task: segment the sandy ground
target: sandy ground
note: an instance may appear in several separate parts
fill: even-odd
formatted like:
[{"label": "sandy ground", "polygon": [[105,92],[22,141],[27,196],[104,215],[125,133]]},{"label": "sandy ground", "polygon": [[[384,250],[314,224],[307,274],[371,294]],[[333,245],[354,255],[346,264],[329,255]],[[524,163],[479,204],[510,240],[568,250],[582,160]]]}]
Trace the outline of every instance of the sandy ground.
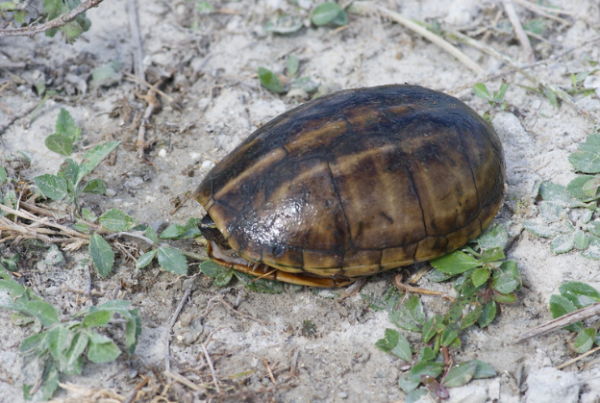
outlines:
[{"label": "sandy ground", "polygon": [[[309,27],[287,36],[265,33],[262,25],[279,10],[306,16],[308,11],[283,0],[210,2],[225,13],[202,15],[193,12],[194,2],[150,0],[138,2],[144,59],[149,81],[168,76],[163,90],[183,107],[179,110],[163,100],[162,110],[152,118],[146,138],[156,140],[145,162],[136,157],[131,121],[123,121],[123,104],[129,105],[135,113],[143,113],[146,104],[135,95],[135,85],[125,79],[108,87],[90,88],[89,76],[92,69],[118,59],[123,71],[131,71],[133,48],[124,1],[107,0],[88,14],[93,28],[72,46],[58,38],[1,38],[0,61],[23,62],[26,68],[0,69],[2,83],[13,82],[1,92],[0,123],[40,101],[32,86],[40,80],[62,94],[48,101],[34,120],[19,119],[1,134],[0,154],[7,155],[23,151],[31,157],[32,165],[22,173],[27,177],[56,172],[63,158],[45,149],[43,139],[52,132],[60,107],[67,108],[81,128],[84,147],[114,138],[121,141],[114,167],[103,163],[92,175],[106,181],[112,196],[85,196],[84,205],[99,214],[115,207],[154,227],[203,215],[199,205],[189,202],[172,216],[173,198],[195,188],[211,166],[256,128],[302,101],[271,93],[260,87],[255,72],[260,65],[282,74],[288,54],[299,56],[301,74],[332,88],[350,88],[393,83],[417,84],[453,94],[482,114],[488,109],[487,102],[474,96],[470,88],[480,80],[496,91],[504,78],[509,83],[507,112],[493,111],[495,127],[505,147],[507,167],[507,197],[497,220],[518,234],[524,221],[538,216],[532,193],[535,183],[549,180],[566,185],[574,176],[567,157],[593,130],[594,124],[567,104],[554,108],[547,99],[517,85],[532,85],[516,72],[498,76],[507,66],[471,48],[461,48],[486,71],[480,78],[447,53],[399,25],[374,15],[352,16],[346,30]],[[341,301],[328,292],[287,288],[285,293],[276,295],[248,292],[239,282],[222,290],[212,285],[212,280],[200,274],[191,280],[193,290],[171,337],[171,368],[201,385],[213,382],[200,345],[206,343],[227,401],[328,402],[403,402],[404,394],[396,385],[405,363],[376,349],[375,343],[392,324],[385,313],[372,310],[359,294]],[[486,329],[471,329],[462,336],[463,348],[455,353],[456,362],[476,358],[492,364],[499,376],[451,390],[451,402],[600,401],[600,371],[594,356],[560,371],[552,369],[574,355],[567,332],[560,332],[515,345],[511,341],[522,332],[549,319],[548,300],[562,282],[577,280],[600,286],[597,263],[574,253],[553,255],[548,241],[523,231],[507,253],[517,263],[525,283],[517,304],[504,307],[501,315]],[[153,268],[136,270],[133,263],[120,256],[113,274],[107,280],[93,278],[93,286],[103,294],[87,302],[97,304],[118,295],[140,309],[144,328],[135,357],[104,365],[86,364],[82,376],[60,378],[84,388],[112,389],[126,396],[149,370],[163,371],[168,324],[190,281]],[[592,70],[589,61],[600,61],[598,42],[583,44],[600,33],[600,10],[596,0],[552,0],[552,4],[570,12],[566,24],[545,19],[544,41],[532,41],[538,61],[577,47],[568,54],[530,70],[539,79],[569,88],[569,73]],[[381,1],[407,17],[472,32],[490,30],[487,45],[525,63],[519,44],[510,33],[491,30],[500,2],[467,0]],[[85,289],[86,278],[78,263],[87,256],[85,252],[69,252],[63,265],[35,264],[29,277],[34,289],[68,315],[78,309],[77,295],[68,288]],[[22,378],[17,346],[32,330],[10,324],[10,312],[0,312],[0,401],[20,402]],[[362,291],[380,296],[392,282],[393,273],[373,277]],[[173,392],[179,401],[203,401],[213,394],[174,385]],[[444,302],[437,298],[421,297],[428,315],[444,311]],[[576,100],[579,106],[600,112],[598,95]],[[516,5],[522,22],[540,17]],[[449,290],[452,286],[421,281],[421,286]],[[213,297],[220,296],[245,316],[234,313]],[[273,385],[263,363],[268,362],[278,384]],[[307,319],[315,325],[314,334],[302,327]],[[5,254],[19,246],[0,245],[0,253]],[[191,250],[198,248],[188,241],[176,245]],[[297,361],[297,375],[290,377],[290,366]],[[600,81],[597,75],[586,82],[591,86]],[[61,390],[57,398],[76,396]],[[504,16],[498,25],[510,26]],[[402,332],[412,341],[418,335]],[[239,378],[229,376],[250,371]]]}]

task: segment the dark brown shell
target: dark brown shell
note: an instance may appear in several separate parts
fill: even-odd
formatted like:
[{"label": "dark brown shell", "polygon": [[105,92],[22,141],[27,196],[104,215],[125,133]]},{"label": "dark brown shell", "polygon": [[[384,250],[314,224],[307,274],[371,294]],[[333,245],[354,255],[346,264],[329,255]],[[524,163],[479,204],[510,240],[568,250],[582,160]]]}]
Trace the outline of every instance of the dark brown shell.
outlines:
[{"label": "dark brown shell", "polygon": [[391,85],[341,91],[304,104],[277,117],[256,131],[211,170],[196,191],[195,197],[206,210],[234,250],[251,262],[259,262],[292,273],[307,272],[322,276],[356,277],[435,258],[458,248],[480,233],[491,222],[502,203],[505,174],[502,146],[492,127],[468,106],[451,96],[417,86]]}]

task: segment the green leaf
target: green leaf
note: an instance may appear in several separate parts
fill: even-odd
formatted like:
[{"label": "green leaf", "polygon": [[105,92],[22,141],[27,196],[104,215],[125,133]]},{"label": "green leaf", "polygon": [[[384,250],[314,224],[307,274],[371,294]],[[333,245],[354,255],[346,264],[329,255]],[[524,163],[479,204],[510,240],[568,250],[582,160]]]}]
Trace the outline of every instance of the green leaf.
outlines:
[{"label": "green leaf", "polygon": [[546,238],[551,238],[556,236],[557,232],[552,228],[546,225],[542,224],[535,223],[530,221],[525,221],[523,224],[524,228],[531,232],[535,235]]},{"label": "green leaf", "polygon": [[83,208],[82,211],[82,216],[84,219],[93,223],[94,222],[97,220],[97,216],[90,210],[86,208]]},{"label": "green leaf", "polygon": [[223,287],[229,284],[234,274],[234,270],[227,269],[226,270],[222,272],[218,275],[216,276],[213,284],[218,287]]},{"label": "green leaf", "polygon": [[408,376],[400,376],[398,382],[398,384],[399,388],[403,390],[406,394],[413,392],[420,385],[421,381],[420,378],[418,381],[414,381],[409,379]]},{"label": "green leaf", "polygon": [[[232,270],[232,274],[236,276],[236,278],[252,291],[263,293],[282,293],[284,290],[283,282],[275,281],[254,277],[247,274]],[[219,278],[215,279],[215,284]]]},{"label": "green leaf", "polygon": [[486,250],[497,248],[504,249],[508,241],[508,234],[506,230],[502,225],[498,224],[493,224],[489,226],[484,230],[484,232],[475,240],[481,249]]},{"label": "green leaf", "polygon": [[483,311],[483,307],[482,306],[478,306],[473,309],[473,310],[469,312],[461,318],[460,322],[460,326],[461,330],[463,330],[474,325],[479,319],[480,318]]},{"label": "green leaf", "polygon": [[433,347],[425,346],[423,347],[422,347],[419,353],[417,361],[422,362],[435,361],[437,357],[437,352],[436,354],[432,348]]},{"label": "green leaf", "polygon": [[502,102],[509,87],[509,84],[505,83],[502,83],[499,91],[498,92],[494,92],[494,100],[496,103],[500,103]]},{"label": "green leaf", "polygon": [[48,149],[64,156],[71,156],[73,149],[73,144],[72,140],[68,137],[63,135],[57,134],[53,134],[45,138],[45,144]]},{"label": "green leaf", "polygon": [[582,151],[586,151],[592,153],[600,153],[600,134],[596,133],[592,133],[587,137],[585,142],[581,143],[579,143],[579,149]]},{"label": "green leaf", "polygon": [[375,345],[376,347],[385,352],[396,356],[402,359],[407,362],[410,362],[412,359],[412,351],[410,345],[408,341],[403,335],[392,329],[386,329],[384,338],[377,341]]},{"label": "green leaf", "polygon": [[[552,295],[550,299],[549,308],[553,318],[557,318],[577,310],[577,307],[568,299],[562,296],[556,295]],[[579,321],[564,328],[573,331],[579,331],[583,329],[583,325],[581,321]]]},{"label": "green leaf", "polygon": [[581,308],[586,307],[595,303],[600,302],[600,293],[594,288],[588,284],[580,282],[569,282],[561,284],[559,288],[560,293],[566,298],[573,303],[576,308]]},{"label": "green leaf", "polygon": [[111,271],[114,264],[114,253],[109,243],[96,233],[92,233],[90,240],[89,251],[93,263],[100,276],[104,279]]},{"label": "green leaf", "polygon": [[454,252],[433,260],[430,263],[434,268],[446,274],[455,275],[459,274],[471,269],[481,266],[481,262],[469,255],[460,251],[454,251]]},{"label": "green leaf", "polygon": [[203,262],[199,265],[200,270],[207,276],[213,278],[217,277],[220,274],[225,271],[229,271],[231,270],[219,265],[211,260],[208,260]]},{"label": "green leaf", "polygon": [[474,379],[479,379],[491,377],[496,376],[496,371],[488,364],[479,360],[472,360],[473,363],[474,361],[477,365],[476,371],[474,375]]},{"label": "green leaf", "polygon": [[298,73],[299,67],[299,60],[297,56],[293,54],[289,56],[288,56],[286,64],[287,75],[290,77],[294,77]]},{"label": "green leaf", "polygon": [[445,326],[442,315],[435,315],[429,319],[423,324],[422,331],[422,339],[423,343],[427,343],[438,333],[444,330]]},{"label": "green leaf", "polygon": [[565,253],[571,251],[574,247],[575,243],[573,234],[562,234],[564,235],[559,235],[550,243],[550,248],[552,252],[558,254]]},{"label": "green leaf", "polygon": [[[57,135],[63,136],[70,140],[71,145],[80,139],[81,128],[77,127],[74,120],[67,110],[61,107],[55,126],[55,130]],[[70,154],[62,154],[69,156]]]},{"label": "green leaf", "polygon": [[492,323],[496,316],[497,310],[496,302],[493,300],[483,305],[481,314],[478,320],[478,323],[481,328],[485,328]]},{"label": "green leaf", "polygon": [[59,371],[69,375],[77,375],[81,374],[83,361],[83,354],[88,345],[89,339],[85,333],[81,332],[76,332],[64,357],[64,361]]},{"label": "green leaf", "polygon": [[298,16],[294,15],[275,15],[265,24],[264,28],[266,32],[271,32],[281,34],[288,34],[296,32],[302,29],[303,25],[302,18]]},{"label": "green leaf", "polygon": [[577,230],[574,235],[574,243],[576,248],[580,250],[584,250],[588,248],[590,242],[590,238],[585,232],[581,230]]},{"label": "green leaf", "polygon": [[421,329],[426,320],[421,300],[417,296],[413,294],[404,301],[402,305],[396,309],[395,305],[389,309],[389,314],[390,320],[397,326],[403,329],[413,331],[421,331]]},{"label": "green leaf", "polygon": [[516,302],[517,300],[516,295],[512,294],[504,294],[496,291],[493,295],[494,300],[499,303],[507,304],[511,304]]},{"label": "green leaf", "polygon": [[421,382],[421,376],[425,375],[433,378],[437,378],[441,374],[443,370],[443,363],[437,362],[419,362],[412,367],[408,375],[408,379],[414,382]]},{"label": "green leaf", "polygon": [[568,193],[565,186],[554,183],[549,182],[545,182],[540,185],[539,193],[542,198],[547,201],[553,202],[562,206],[566,206],[572,200],[572,196]]},{"label": "green leaf", "polygon": [[181,239],[194,238],[202,234],[201,233],[198,226],[200,219],[190,218],[186,224],[187,225],[172,224],[163,231],[160,235],[160,239]]},{"label": "green leaf", "polygon": [[457,365],[451,368],[446,375],[443,382],[444,386],[449,388],[462,386],[466,384],[473,379],[478,366],[476,362],[472,361],[468,361]]},{"label": "green leaf", "polygon": [[473,90],[474,94],[478,97],[488,100],[492,100],[492,97],[491,97],[485,84],[481,83],[478,83],[474,85]]},{"label": "green leaf", "polygon": [[156,244],[160,243],[156,232],[152,227],[148,226],[145,231],[145,234],[147,238],[148,238]]},{"label": "green leaf", "polygon": [[600,260],[600,239],[599,237],[590,235],[589,238],[589,244],[588,248],[584,251],[581,252],[581,255],[589,259]]},{"label": "green leaf", "polygon": [[92,180],[87,182],[84,186],[81,192],[85,193],[98,194],[103,194],[107,191],[105,190],[107,189],[105,184],[102,180],[98,179],[94,179]]},{"label": "green leaf", "polygon": [[68,340],[70,333],[68,329],[61,325],[52,327],[52,329],[48,331],[48,337],[49,349],[53,358],[59,362],[64,360],[64,355],[69,346]]},{"label": "green leaf", "polygon": [[312,13],[311,20],[314,25],[319,26],[325,25],[329,23],[340,26],[347,24],[347,17],[345,11],[337,4],[333,2],[324,2],[315,8]]},{"label": "green leaf", "polygon": [[163,246],[158,249],[158,261],[160,266],[165,270],[172,273],[179,275],[186,275],[188,271],[187,261],[186,258],[180,251],[169,246]]},{"label": "green leaf", "polygon": [[423,398],[429,394],[428,390],[424,388],[419,388],[407,394],[406,398],[403,403],[416,403],[420,402]]},{"label": "green leaf", "polygon": [[4,183],[7,179],[7,173],[4,167],[0,166],[0,184]]},{"label": "green leaf", "polygon": [[474,287],[478,287],[486,283],[490,276],[490,271],[486,268],[481,268],[474,270],[472,275],[471,277]]},{"label": "green leaf", "polygon": [[67,183],[65,179],[55,175],[47,174],[42,175],[34,178],[34,182],[39,189],[45,196],[55,200],[61,200],[67,196]]},{"label": "green leaf", "polygon": [[58,314],[56,308],[52,305],[47,302],[39,300],[31,300],[29,301],[25,301],[23,305],[25,312],[39,319],[43,326],[48,327],[59,322]]},{"label": "green leaf", "polygon": [[586,151],[579,152],[573,153],[568,156],[569,161],[577,171],[585,173],[593,174],[600,173],[600,154]]},{"label": "green leaf", "polygon": [[582,354],[590,350],[593,345],[597,332],[594,328],[587,328],[580,331],[579,332],[576,339],[574,343],[574,349],[578,354]]},{"label": "green leaf", "polygon": [[595,198],[597,195],[597,187],[596,185],[600,186],[600,177],[589,175],[580,175],[573,179],[567,186],[567,191],[574,197],[583,201],[587,201],[591,198]]},{"label": "green leaf", "polygon": [[500,293],[504,294],[508,294],[520,289],[522,285],[516,262],[512,261],[503,262],[499,270],[494,273],[493,278],[492,284],[492,288]]},{"label": "green leaf", "polygon": [[95,309],[94,311],[90,311],[84,318],[81,325],[85,328],[102,327],[108,325],[113,316],[114,312],[107,310]]},{"label": "green leaf", "polygon": [[276,74],[267,69],[263,67],[259,67],[257,72],[261,85],[268,90],[277,93],[281,93],[285,92],[284,88]]},{"label": "green leaf", "polygon": [[441,345],[444,346],[449,346],[458,338],[458,334],[460,329],[455,325],[453,324],[449,324],[444,330],[441,335]]},{"label": "green leaf", "polygon": [[98,145],[89,150],[84,154],[83,159],[80,165],[80,171],[76,183],[77,185],[83,177],[91,172],[98,166],[100,162],[110,154],[121,142],[109,142],[102,144]]},{"label": "green leaf", "polygon": [[116,209],[112,209],[102,214],[99,218],[99,223],[106,228],[112,231],[118,232],[123,231],[129,230],[136,225],[136,221],[131,217],[126,214],[120,210]]},{"label": "green leaf", "polygon": [[126,327],[126,347],[129,354],[133,355],[135,351],[137,345],[142,331],[142,324],[138,309],[129,310],[130,316],[127,320]]},{"label": "green leaf", "polygon": [[88,359],[93,362],[98,364],[110,362],[114,361],[121,353],[121,352],[114,342],[106,336],[95,333],[89,333],[89,347],[87,355]]},{"label": "green leaf", "polygon": [[77,39],[83,32],[83,30],[81,26],[75,21],[71,21],[64,25],[61,29],[65,34],[66,39],[68,43],[71,43]]},{"label": "green leaf", "polygon": [[136,268],[140,269],[145,267],[149,265],[157,254],[158,253],[158,249],[154,249],[141,255],[136,262]]},{"label": "green leaf", "polygon": [[505,255],[503,250],[499,247],[498,247],[490,249],[482,251],[484,252],[480,255],[479,260],[483,263],[494,262],[505,259]]},{"label": "green leaf", "polygon": [[[582,192],[589,198],[593,198],[594,199],[598,198],[598,189],[600,186],[600,177],[596,176],[586,181],[583,184],[581,188]],[[584,176],[588,178],[590,177],[588,176]],[[588,199],[583,199],[586,200]]]}]

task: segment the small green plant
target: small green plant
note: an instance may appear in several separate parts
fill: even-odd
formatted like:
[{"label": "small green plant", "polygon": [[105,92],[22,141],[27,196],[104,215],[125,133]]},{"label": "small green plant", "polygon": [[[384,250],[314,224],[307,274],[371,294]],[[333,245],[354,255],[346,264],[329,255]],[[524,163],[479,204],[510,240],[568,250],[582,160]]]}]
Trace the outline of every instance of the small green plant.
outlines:
[{"label": "small green plant", "polygon": [[489,365],[477,360],[464,362],[444,371],[445,365],[444,358],[450,348],[461,348],[460,333],[476,324],[482,328],[487,327],[497,315],[498,305],[517,302],[515,292],[521,288],[521,279],[515,261],[505,260],[503,249],[507,244],[508,236],[505,229],[499,225],[493,225],[469,246],[432,261],[431,265],[436,269],[429,276],[430,281],[443,281],[453,278],[457,297],[451,304],[446,314],[426,317],[420,300],[415,294],[407,298],[392,288],[381,298],[370,305],[375,309],[387,310],[391,321],[401,329],[421,333],[422,346],[413,348],[401,333],[393,329],[387,329],[383,338],[377,341],[376,346],[383,351],[396,356],[410,364],[412,368],[399,379],[399,386],[407,395],[406,402],[414,402],[427,393],[431,393],[439,398],[448,398],[448,388],[464,385],[472,379],[494,376],[495,372]]},{"label": "small green plant", "polygon": [[588,136],[585,142],[579,144],[580,151],[570,155],[569,160],[577,172],[584,173],[575,178],[566,186],[553,183],[542,183],[539,188],[539,196],[541,200],[537,203],[540,213],[537,219],[524,222],[524,227],[535,235],[552,239],[550,246],[552,252],[559,254],[569,252],[575,249],[580,251],[582,256],[592,259],[600,259],[600,221],[598,217],[598,210],[597,201],[600,197],[600,134],[595,133]]},{"label": "small green plant", "polygon": [[[262,86],[272,92],[281,94],[290,92],[295,89],[298,89],[304,91],[305,95],[314,94],[318,89],[319,85],[308,76],[297,78],[300,67],[300,62],[297,56],[293,54],[287,58],[286,65],[286,77],[282,76],[281,79],[278,75],[263,67],[259,67],[257,72],[259,80]],[[281,82],[283,81],[290,84],[285,85]]]},{"label": "small green plant", "polygon": [[501,110],[508,110],[508,102],[504,99],[510,84],[502,83],[499,90],[493,92],[493,95],[490,94],[485,84],[481,83],[477,83],[473,88],[474,94],[480,98],[487,100],[489,105],[490,105],[490,109],[484,113],[483,118],[490,122],[491,118],[490,112],[495,108],[499,108]]},{"label": "small green plant", "polygon": [[58,310],[33,292],[30,288],[24,287],[14,280],[7,270],[0,263],[0,307],[14,311],[13,322],[19,325],[34,324],[35,334],[22,341],[19,348],[23,364],[23,373],[27,374],[23,386],[24,399],[48,400],[58,387],[59,373],[67,375],[81,375],[85,355],[92,363],[102,363],[114,361],[122,352],[112,339],[102,333],[100,329],[112,326],[111,322],[117,313],[125,320],[125,346],[129,355],[134,353],[141,331],[141,319],[137,309],[132,309],[129,302],[121,300],[113,300],[100,305],[86,308],[63,322],[59,317]]},{"label": "small green plant", "polygon": [[599,69],[595,69],[590,71],[585,71],[577,73],[571,73],[570,78],[571,84],[571,88],[565,91],[572,96],[581,95],[586,97],[595,93],[595,90],[592,88],[584,88],[583,84],[587,77],[596,73]]},{"label": "small green plant", "polygon": [[[587,284],[579,282],[568,282],[561,285],[559,288],[560,295],[552,295],[550,301],[549,308],[554,319],[564,315],[586,307],[596,303],[600,302],[600,293],[594,288]],[[582,354],[590,350],[594,344],[600,345],[600,338],[597,333],[597,326],[591,327],[584,327],[583,322],[579,321],[564,328],[577,333],[574,343],[574,349],[577,353]]]}]

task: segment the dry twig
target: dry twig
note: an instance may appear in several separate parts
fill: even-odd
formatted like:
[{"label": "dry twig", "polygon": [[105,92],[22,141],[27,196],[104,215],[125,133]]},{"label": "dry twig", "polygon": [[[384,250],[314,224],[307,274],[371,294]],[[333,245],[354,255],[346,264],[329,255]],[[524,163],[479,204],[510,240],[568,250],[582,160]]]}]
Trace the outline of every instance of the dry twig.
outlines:
[{"label": "dry twig", "polygon": [[527,60],[531,63],[535,61],[534,56],[533,50],[530,43],[527,35],[524,30],[514,9],[513,5],[512,0],[502,0],[506,13],[514,29],[518,39],[522,46]]},{"label": "dry twig", "polygon": [[192,291],[191,285],[187,287],[187,288],[177,308],[172,317],[168,327],[166,335],[165,356],[165,365],[166,371],[170,371],[170,342],[171,332],[180,314]]},{"label": "dry twig", "polygon": [[484,74],[484,69],[458,49],[437,35],[400,14],[370,2],[357,1],[353,3],[353,7],[359,12],[364,13],[375,11],[381,15],[394,21],[402,25],[429,40],[456,58],[470,69],[477,74]]},{"label": "dry twig", "polygon": [[217,377],[215,372],[214,367],[207,350],[205,345],[204,343],[200,345],[202,349],[212,374],[213,382],[215,386],[217,393],[220,394],[220,390]]},{"label": "dry twig", "polygon": [[596,303],[594,304],[567,314],[534,328],[520,335],[514,342],[517,343],[521,342],[529,338],[550,332],[589,318],[600,315],[600,303]]},{"label": "dry twig", "polygon": [[78,16],[86,12],[87,10],[100,4],[103,0],[90,0],[85,2],[84,2],[69,12],[59,16],[56,18],[43,24],[14,29],[0,29],[0,38],[11,36],[31,36],[55,28],[61,27],[74,20]]}]

